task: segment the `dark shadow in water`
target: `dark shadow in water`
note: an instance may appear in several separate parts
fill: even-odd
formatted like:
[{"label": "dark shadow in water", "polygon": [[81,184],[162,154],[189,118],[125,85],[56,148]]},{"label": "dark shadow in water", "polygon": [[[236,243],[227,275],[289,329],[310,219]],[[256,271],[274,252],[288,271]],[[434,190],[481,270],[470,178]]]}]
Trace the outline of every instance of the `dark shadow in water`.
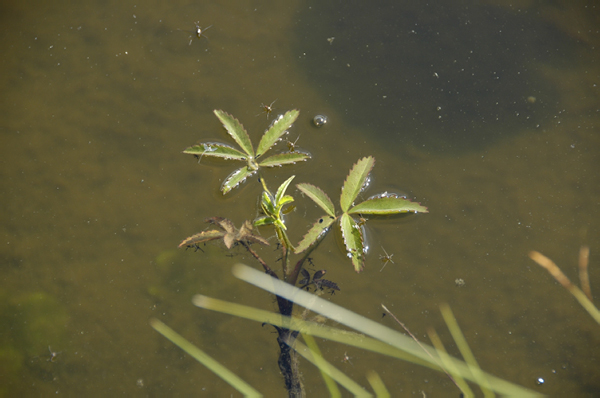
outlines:
[{"label": "dark shadow in water", "polygon": [[570,45],[564,36],[544,23],[534,12],[520,12],[492,6],[471,5],[469,1],[449,4],[443,1],[415,1],[393,2],[379,0],[370,2],[316,2],[300,14],[294,46],[309,79],[314,81],[349,120],[360,127],[369,129],[379,138],[392,143],[405,143],[448,151],[459,151],[480,148],[493,143],[504,136],[515,134],[524,128],[537,126],[556,112],[557,96],[548,83],[544,82],[537,68],[540,62],[568,56]]}]

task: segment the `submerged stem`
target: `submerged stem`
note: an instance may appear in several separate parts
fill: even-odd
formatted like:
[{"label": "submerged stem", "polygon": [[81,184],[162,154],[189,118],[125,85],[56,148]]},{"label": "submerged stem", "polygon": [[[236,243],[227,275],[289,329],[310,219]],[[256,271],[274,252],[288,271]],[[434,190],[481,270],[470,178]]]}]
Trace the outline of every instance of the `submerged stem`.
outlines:
[{"label": "submerged stem", "polygon": [[248,243],[244,241],[240,241],[240,242],[248,251],[253,257],[259,261],[265,270],[265,272],[269,275],[278,279],[279,279],[275,272],[268,266],[256,252],[252,249]]}]

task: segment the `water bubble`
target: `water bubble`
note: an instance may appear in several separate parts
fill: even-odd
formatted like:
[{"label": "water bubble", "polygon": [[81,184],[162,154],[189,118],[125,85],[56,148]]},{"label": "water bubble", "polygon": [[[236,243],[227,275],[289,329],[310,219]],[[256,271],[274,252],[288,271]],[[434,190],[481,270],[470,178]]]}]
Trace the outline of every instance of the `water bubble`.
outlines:
[{"label": "water bubble", "polygon": [[326,124],[328,120],[326,116],[324,115],[316,115],[313,119],[313,123],[316,127],[320,127]]},{"label": "water bubble", "polygon": [[543,378],[539,377],[538,379],[537,377],[536,383],[539,385],[541,385],[545,383],[545,380]]}]

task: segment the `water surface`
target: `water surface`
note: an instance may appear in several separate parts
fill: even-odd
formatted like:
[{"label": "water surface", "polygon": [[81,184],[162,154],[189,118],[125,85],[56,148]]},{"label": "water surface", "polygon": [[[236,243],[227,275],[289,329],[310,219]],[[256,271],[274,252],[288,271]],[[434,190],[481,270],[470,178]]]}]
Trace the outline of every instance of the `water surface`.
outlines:
[{"label": "water surface", "polygon": [[[3,395],[105,396],[109,391],[130,395],[229,395],[233,390],[148,327],[151,316],[161,319],[269,396],[283,395],[274,335],[267,327],[194,308],[189,299],[197,293],[274,310],[272,298],[232,278],[229,265],[253,260],[238,250],[232,259],[221,245],[207,246],[204,253],[174,249],[183,238],[203,229],[206,216],[229,216],[237,224],[256,215],[256,179],[223,199],[217,187],[235,166],[200,163],[179,152],[200,139],[227,140],[211,110],[219,107],[239,117],[256,143],[267,122],[259,104],[274,102],[278,112],[297,107],[302,113],[289,138],[315,155],[309,163],[265,173],[271,187],[295,173],[296,181],[318,184],[337,202],[341,183],[354,161],[371,154],[377,158],[370,194],[399,189],[429,208],[430,213],[399,220],[368,220],[367,225],[372,250],[363,273],[356,275],[331,235],[314,256],[315,264],[343,289],[330,300],[395,328],[388,318],[381,319],[380,303],[385,303],[423,341],[428,327],[435,327],[453,354],[458,354],[438,312],[439,303],[449,302],[481,366],[489,372],[542,393],[576,396],[598,395],[598,326],[550,276],[527,258],[528,250],[539,250],[555,260],[575,282],[578,247],[591,245],[591,288],[600,286],[595,253],[600,236],[598,206],[599,124],[598,10],[593,2],[565,2],[555,6],[524,3],[520,9],[493,2],[418,6],[417,2],[371,5],[363,10],[337,3],[273,2],[149,3],[98,2],[79,7],[64,3],[3,6],[2,37],[2,214],[1,343]],[[366,370],[377,370],[394,395],[446,394],[454,388],[445,376],[407,364],[321,341],[325,356],[362,384]],[[287,220],[296,242],[320,212],[294,192],[299,207]],[[308,364],[302,366],[312,396],[324,392],[319,376]],[[210,27],[205,38],[188,41],[195,22]],[[317,130],[309,121],[319,112],[328,116],[329,124]],[[384,248],[396,261],[379,272]],[[264,257],[276,265],[277,253],[266,249]]]}]

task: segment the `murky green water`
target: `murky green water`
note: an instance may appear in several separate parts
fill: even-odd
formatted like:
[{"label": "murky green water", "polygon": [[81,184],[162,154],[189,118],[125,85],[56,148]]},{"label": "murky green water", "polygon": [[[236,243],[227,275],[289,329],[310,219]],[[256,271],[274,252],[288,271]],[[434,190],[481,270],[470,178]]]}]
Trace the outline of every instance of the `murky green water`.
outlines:
[{"label": "murky green water", "polygon": [[[438,311],[439,303],[450,303],[481,366],[494,375],[556,397],[598,395],[599,327],[560,286],[526,256],[529,250],[539,250],[555,260],[575,282],[578,247],[591,245],[591,289],[598,288],[599,196],[599,105],[598,9],[592,1],[551,5],[523,4],[522,9],[465,2],[458,5],[375,4],[366,9],[302,3],[210,2],[206,3],[125,3],[4,5],[2,9],[2,191],[0,314],[0,393],[6,396],[104,396],[110,393],[138,396],[227,396],[233,390],[149,328],[150,317],[161,319],[270,397],[284,394],[276,363],[275,336],[267,327],[194,308],[189,299],[197,293],[274,310],[272,299],[230,276],[231,263],[253,261],[240,251],[232,259],[220,246],[207,246],[204,253],[174,249],[183,238],[204,228],[204,218],[218,214],[240,222],[256,215],[256,181],[222,199],[217,187],[235,166],[207,166],[179,152],[200,139],[226,139],[211,110],[221,107],[239,118],[256,141],[267,123],[258,105],[274,101],[278,111],[299,108],[302,114],[290,136],[315,157],[297,168],[276,170],[265,175],[273,187],[293,172],[297,182],[309,181],[324,188],[335,200],[349,167],[361,156],[376,156],[372,192],[401,190],[430,208],[430,213],[398,221],[368,221],[372,251],[365,272],[357,276],[330,236],[313,259],[343,289],[330,300],[378,320],[383,302],[419,337],[427,341],[426,328],[435,326],[453,354],[457,354]],[[394,395],[457,395],[446,377],[417,367],[322,341],[325,355],[364,386],[366,370],[377,370]],[[299,208],[288,220],[297,241],[316,213],[298,197]],[[324,394],[319,375],[307,364],[303,366],[310,395]],[[188,39],[196,21],[208,27],[207,39]],[[318,112],[330,117],[327,125],[317,130],[309,121]],[[379,273],[384,248],[395,260]],[[456,287],[457,277],[465,280],[465,287]],[[341,363],[346,352],[353,363]],[[264,253],[273,262],[277,253]]]}]

